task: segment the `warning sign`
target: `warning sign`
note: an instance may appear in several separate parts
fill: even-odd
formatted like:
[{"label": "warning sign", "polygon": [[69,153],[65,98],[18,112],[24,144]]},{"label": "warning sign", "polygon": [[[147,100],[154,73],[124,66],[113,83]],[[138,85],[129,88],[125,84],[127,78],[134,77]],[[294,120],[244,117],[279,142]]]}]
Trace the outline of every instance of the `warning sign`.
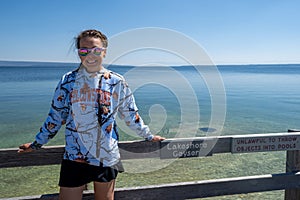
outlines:
[{"label": "warning sign", "polygon": [[283,135],[277,136],[271,135],[273,136],[265,136],[265,135],[261,137],[250,136],[252,137],[234,136],[232,139],[231,153],[245,153],[256,152],[275,151],[296,150],[300,150],[300,135],[294,135],[296,136],[290,135],[285,136]]}]

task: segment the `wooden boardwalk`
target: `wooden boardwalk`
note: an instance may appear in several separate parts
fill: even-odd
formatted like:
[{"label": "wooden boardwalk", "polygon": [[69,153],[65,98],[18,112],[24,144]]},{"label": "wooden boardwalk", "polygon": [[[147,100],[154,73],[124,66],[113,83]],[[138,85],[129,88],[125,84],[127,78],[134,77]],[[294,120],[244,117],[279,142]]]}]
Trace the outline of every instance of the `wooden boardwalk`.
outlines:
[{"label": "wooden boardwalk", "polygon": [[[128,188],[117,188],[115,194],[115,199],[157,199],[157,195],[164,199],[182,199],[203,198],[207,197],[238,194],[278,190],[285,190],[285,200],[300,200],[300,132],[291,130],[287,133],[272,133],[262,134],[240,135],[220,136],[189,138],[184,138],[168,139],[162,142],[155,142],[157,143],[143,141],[123,142],[119,143],[120,152],[123,160],[132,159],[154,158],[169,159],[210,156],[221,153],[248,153],[278,151],[287,151],[286,166],[286,173],[276,174],[269,174],[254,176],[207,180],[156,185]],[[26,154],[17,154],[17,148],[0,149],[0,168],[43,165],[60,164],[64,150],[64,146],[53,146],[51,147],[46,147],[41,150]],[[12,199],[57,199],[58,194],[50,194],[48,195],[42,195],[26,197],[16,197]],[[93,199],[93,191],[87,191],[84,195],[84,199]]]}]

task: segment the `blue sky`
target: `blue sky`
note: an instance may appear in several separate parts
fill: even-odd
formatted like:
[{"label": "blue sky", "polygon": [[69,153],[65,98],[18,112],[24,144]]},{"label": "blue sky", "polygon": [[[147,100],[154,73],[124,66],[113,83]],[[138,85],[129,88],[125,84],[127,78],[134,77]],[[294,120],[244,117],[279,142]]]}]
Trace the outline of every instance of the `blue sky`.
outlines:
[{"label": "blue sky", "polygon": [[300,1],[296,0],[190,0],[183,1],[175,0],[160,0],[142,1],[138,0],[90,1],[68,0],[10,0],[1,2],[0,15],[0,45],[0,60],[79,62],[72,46],[74,37],[82,30],[93,28],[100,29],[110,38],[116,34],[136,28],[151,27],[167,28],[181,33],[191,38],[203,47],[215,64],[280,63],[300,63]]}]

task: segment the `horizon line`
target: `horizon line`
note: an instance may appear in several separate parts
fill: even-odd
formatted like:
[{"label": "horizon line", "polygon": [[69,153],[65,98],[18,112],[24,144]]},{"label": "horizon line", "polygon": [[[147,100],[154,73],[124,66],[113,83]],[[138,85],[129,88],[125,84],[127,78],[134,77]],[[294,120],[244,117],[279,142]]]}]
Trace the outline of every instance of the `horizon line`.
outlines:
[{"label": "horizon line", "polygon": [[[220,63],[214,63],[210,65],[214,65],[218,66],[222,65],[224,66],[227,65],[298,65],[300,64],[300,60],[299,62],[276,62],[278,63],[269,62],[263,63],[265,62],[259,63],[254,62],[252,63]],[[0,62],[23,62],[42,63],[51,63],[70,64],[79,64],[79,62],[69,61],[50,61],[32,60],[0,60]],[[191,65],[186,65],[177,63],[164,63],[166,64],[156,65],[145,65],[145,66],[149,67],[166,66],[164,65],[176,66],[180,67],[181,66],[193,66]],[[132,64],[128,63],[118,64],[119,63],[113,64],[103,63],[103,65],[109,65],[128,66],[139,66],[141,65]],[[196,64],[199,65],[203,65],[207,66],[209,65],[203,64]]]}]

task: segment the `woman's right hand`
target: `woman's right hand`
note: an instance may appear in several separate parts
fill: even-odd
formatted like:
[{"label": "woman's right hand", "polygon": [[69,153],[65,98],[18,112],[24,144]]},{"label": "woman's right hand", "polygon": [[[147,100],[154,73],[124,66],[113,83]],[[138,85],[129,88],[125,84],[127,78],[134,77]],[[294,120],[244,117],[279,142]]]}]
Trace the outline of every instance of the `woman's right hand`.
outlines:
[{"label": "woman's right hand", "polygon": [[35,150],[31,148],[31,143],[25,143],[27,144],[23,144],[19,146],[18,154],[19,153],[25,153],[34,151]]}]

